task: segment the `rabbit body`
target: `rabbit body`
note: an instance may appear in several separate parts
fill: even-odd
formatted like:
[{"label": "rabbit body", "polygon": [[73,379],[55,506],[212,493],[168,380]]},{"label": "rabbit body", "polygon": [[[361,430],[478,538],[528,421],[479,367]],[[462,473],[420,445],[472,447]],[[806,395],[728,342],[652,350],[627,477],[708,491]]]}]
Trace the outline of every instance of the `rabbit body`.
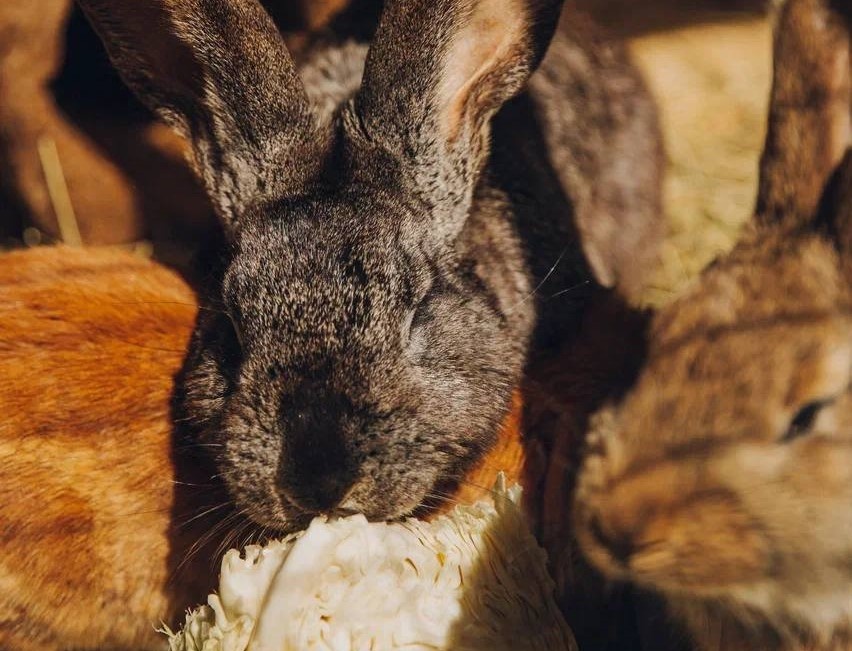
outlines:
[{"label": "rabbit body", "polygon": [[[238,507],[260,524],[281,530],[296,527],[312,514],[362,512],[372,519],[392,519],[412,512],[435,487],[454,483],[491,447],[518,383],[532,344],[555,347],[576,329],[578,313],[597,279],[631,293],[639,280],[633,261],[652,251],[660,235],[659,185],[660,143],[653,105],[623,49],[596,36],[569,13],[559,30],[560,0],[387,1],[370,46],[329,35],[292,61],[272,21],[255,0],[197,0],[141,6],[137,3],[79,0],[125,79],[156,112],[189,137],[197,169],[227,231],[222,273],[209,291],[181,380],[181,413],[199,441],[209,444]],[[543,58],[543,69],[522,92]]]},{"label": "rabbit body", "polygon": [[196,579],[175,571],[184,553],[205,532],[198,521],[182,526],[196,511],[183,515],[178,480],[206,482],[175,475],[170,408],[172,377],[179,370],[196,314],[195,295],[176,274],[136,256],[119,252],[45,248],[4,254],[0,266],[0,516],[0,584],[0,648],[13,651],[79,648],[156,649],[163,645],[154,628],[205,594],[211,561],[206,557]]},{"label": "rabbit body", "polygon": [[649,338],[647,360],[633,389],[616,409],[601,414],[579,482],[575,518],[579,541],[590,559],[611,577],[633,581],[663,594],[702,651],[835,651],[852,648],[852,391],[851,263],[852,153],[849,40],[850,10],[846,4],[820,0],[790,0],[781,8],[776,34],[774,84],[756,215],[733,250],[708,267],[689,291],[655,315]]}]

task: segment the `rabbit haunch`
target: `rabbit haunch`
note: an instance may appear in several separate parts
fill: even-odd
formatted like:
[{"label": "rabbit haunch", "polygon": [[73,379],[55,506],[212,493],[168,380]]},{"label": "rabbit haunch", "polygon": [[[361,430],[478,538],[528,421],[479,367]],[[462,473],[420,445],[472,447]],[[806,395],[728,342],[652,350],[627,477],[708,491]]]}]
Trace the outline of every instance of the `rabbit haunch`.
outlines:
[{"label": "rabbit haunch", "polygon": [[336,33],[323,36],[294,64],[269,16],[256,0],[189,0],[144,4],[127,0],[79,0],[126,81],[153,110],[189,137],[195,164],[228,234],[221,275],[208,290],[179,390],[180,416],[211,452],[238,506],[260,524],[289,529],[315,514],[360,511],[372,519],[396,518],[414,510],[428,494],[456,481],[491,447],[533,346],[557,346],[572,335],[596,278],[630,293],[641,283],[638,260],[654,253],[662,223],[659,201],[660,143],[653,104],[621,46],[601,38],[571,11],[559,27],[561,0],[388,0],[370,46]]}]

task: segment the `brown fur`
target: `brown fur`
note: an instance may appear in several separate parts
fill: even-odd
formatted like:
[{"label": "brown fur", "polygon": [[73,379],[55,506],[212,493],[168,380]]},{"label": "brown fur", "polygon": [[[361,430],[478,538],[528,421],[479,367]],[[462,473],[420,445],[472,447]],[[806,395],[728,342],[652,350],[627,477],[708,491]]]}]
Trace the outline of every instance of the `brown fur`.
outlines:
[{"label": "brown fur", "polygon": [[130,254],[47,248],[5,255],[0,266],[0,442],[0,498],[2,523],[0,574],[0,649],[155,648],[158,640],[153,628],[162,618],[170,621],[188,602],[202,597],[206,588],[196,582],[173,584],[169,542],[186,549],[198,530],[177,528],[171,517],[181,488],[172,482],[170,408],[170,378],[179,369],[196,313],[194,294],[175,274]]},{"label": "brown fur", "polygon": [[[833,651],[852,648],[852,534],[852,440],[852,394],[849,389],[852,358],[849,227],[852,208],[852,164],[850,128],[849,6],[827,0],[788,0],[778,19],[772,103],[755,220],[732,252],[707,269],[690,291],[654,316],[647,359],[636,384],[616,413],[602,413],[579,482],[575,519],[579,541],[591,561],[610,576],[631,581],[665,594],[673,612],[685,621],[701,650],[776,651]],[[796,417],[809,403],[829,400],[812,421]],[[791,431],[792,422],[807,423]]]}]

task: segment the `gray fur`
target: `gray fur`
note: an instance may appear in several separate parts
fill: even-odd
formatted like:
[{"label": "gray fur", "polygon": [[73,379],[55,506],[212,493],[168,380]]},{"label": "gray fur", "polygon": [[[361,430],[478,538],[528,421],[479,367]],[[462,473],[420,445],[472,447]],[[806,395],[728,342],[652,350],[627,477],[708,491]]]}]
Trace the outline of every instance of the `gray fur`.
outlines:
[{"label": "gray fur", "polygon": [[[453,48],[477,11],[512,6],[504,0],[388,0],[373,46],[320,44],[303,58],[298,74],[309,88],[294,87],[294,65],[252,0],[193,0],[187,4],[195,19],[173,21],[174,11],[163,11],[172,40],[202,48],[195,58],[205,80],[204,91],[181,105],[186,113],[171,122],[189,126],[198,165],[230,234],[221,292],[201,316],[183,377],[182,407],[197,437],[219,444],[218,468],[240,507],[259,523],[283,529],[316,512],[360,511],[377,520],[409,514],[433,490],[455,480],[491,446],[520,379],[534,337],[540,345],[557,345],[572,333],[586,296],[595,286],[578,243],[573,193],[592,183],[600,196],[619,196],[622,228],[594,246],[604,252],[624,235],[632,241],[659,232],[657,207],[659,147],[656,119],[641,83],[619,49],[612,54],[627,92],[606,91],[611,66],[590,51],[600,44],[576,40],[564,29],[534,98],[520,93],[550,43],[561,5],[560,0],[524,0],[524,10],[503,15],[514,22],[515,37],[466,94],[442,92],[457,62]],[[170,81],[126,69],[149,59],[144,40],[127,37],[131,1],[80,0],[110,47],[111,55],[130,83],[168,118],[173,108],[158,87]],[[554,72],[571,55],[579,58],[573,80]],[[593,141],[595,149],[558,153],[552,148]],[[633,155],[647,170],[637,176],[623,154]],[[273,51],[275,64],[258,68]],[[249,15],[255,31],[242,32]],[[571,139],[571,128],[588,131]],[[649,181],[637,190],[635,178]]]}]

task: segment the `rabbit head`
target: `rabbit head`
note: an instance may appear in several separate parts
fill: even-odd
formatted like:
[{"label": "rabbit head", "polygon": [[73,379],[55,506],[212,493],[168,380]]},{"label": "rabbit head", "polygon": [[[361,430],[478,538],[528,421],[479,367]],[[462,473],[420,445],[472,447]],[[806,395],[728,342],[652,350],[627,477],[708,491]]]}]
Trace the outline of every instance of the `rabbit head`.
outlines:
[{"label": "rabbit head", "polygon": [[363,69],[363,76],[334,83],[340,106],[328,111],[328,95],[305,86],[274,25],[257,0],[158,0],[154,2],[79,0],[125,79],[156,112],[190,139],[194,162],[226,230],[227,247],[220,289],[201,318],[185,369],[183,406],[188,422],[214,449],[221,474],[241,509],[261,524],[282,529],[310,514],[359,511],[374,519],[399,517],[417,507],[436,483],[457,477],[492,444],[520,375],[533,318],[529,312],[510,309],[529,291],[521,248],[496,213],[488,255],[473,255],[459,243],[489,151],[489,124],[494,112],[521,89],[544,54],[562,8],[560,0],[388,0],[366,61],[358,47],[324,55],[325,64],[302,77],[333,77],[328,61],[349,57],[342,65]]},{"label": "rabbit head", "polygon": [[852,622],[852,276],[852,157],[850,153],[850,107],[849,8],[823,0],[789,0],[780,11],[776,32],[774,81],[756,214],[732,252],[711,265],[684,296],[659,311],[650,330],[647,359],[634,387],[619,406],[600,415],[580,478],[574,514],[578,539],[588,558],[611,577],[633,581],[669,595],[674,608],[684,610],[699,641],[713,627],[714,615],[726,619],[743,635],[718,648],[773,649],[792,636],[824,641]]}]

